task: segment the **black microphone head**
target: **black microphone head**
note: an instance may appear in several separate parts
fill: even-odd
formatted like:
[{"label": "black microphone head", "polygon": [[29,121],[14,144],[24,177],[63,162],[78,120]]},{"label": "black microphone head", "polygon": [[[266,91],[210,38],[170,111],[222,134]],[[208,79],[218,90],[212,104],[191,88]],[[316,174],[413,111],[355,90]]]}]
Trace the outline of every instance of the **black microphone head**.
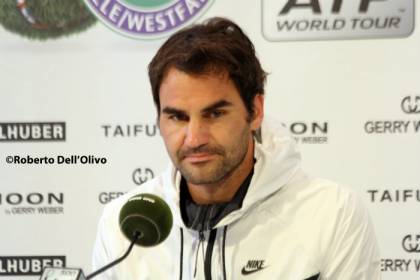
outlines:
[{"label": "black microphone head", "polygon": [[173,220],[171,210],[164,200],[154,194],[143,193],[131,197],[123,206],[120,212],[119,219],[120,228],[123,233],[129,240],[133,240],[136,234],[140,234],[135,244],[146,247],[149,247],[157,245],[165,240],[171,231]]}]

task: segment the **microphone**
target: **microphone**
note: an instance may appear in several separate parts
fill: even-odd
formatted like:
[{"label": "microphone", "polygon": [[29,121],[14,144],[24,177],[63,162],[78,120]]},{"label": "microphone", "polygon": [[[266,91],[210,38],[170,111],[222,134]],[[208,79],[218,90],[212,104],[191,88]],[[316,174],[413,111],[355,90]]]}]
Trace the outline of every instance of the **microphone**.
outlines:
[{"label": "microphone", "polygon": [[144,247],[150,247],[158,245],[167,238],[171,230],[173,223],[173,218],[169,207],[163,199],[153,194],[143,193],[131,197],[122,207],[119,214],[119,223],[120,229],[124,235],[131,243],[127,251],[119,258],[101,268],[85,277],[80,269],[62,268],[45,268],[41,276],[40,280],[46,280],[50,279],[59,280],[87,280],[92,278],[124,260],[130,253],[135,244]]},{"label": "microphone", "polygon": [[151,194],[139,194],[129,199],[120,212],[119,219],[120,229],[127,238],[132,241],[135,235],[139,234],[138,239],[134,242],[138,245],[145,247],[149,247],[157,245],[166,239],[169,234],[172,227],[173,219],[169,206],[162,199],[155,195]]}]

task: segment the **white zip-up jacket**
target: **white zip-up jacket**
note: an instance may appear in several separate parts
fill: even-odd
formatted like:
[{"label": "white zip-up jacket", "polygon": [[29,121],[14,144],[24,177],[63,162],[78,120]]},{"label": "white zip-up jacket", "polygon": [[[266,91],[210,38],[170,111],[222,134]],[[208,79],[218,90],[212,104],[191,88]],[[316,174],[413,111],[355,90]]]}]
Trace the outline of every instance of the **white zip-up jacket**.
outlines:
[{"label": "white zip-up jacket", "polygon": [[349,189],[327,180],[311,178],[302,171],[300,163],[300,156],[291,137],[280,124],[263,121],[261,143],[255,142],[254,158],[256,159],[253,176],[241,208],[229,214],[220,221],[211,232],[205,232],[201,239],[198,232],[185,227],[181,217],[180,206],[180,174],[172,165],[160,176],[142,185],[107,205],[100,220],[97,238],[93,255],[93,269],[97,269],[121,256],[126,250],[130,243],[119,230],[118,218],[120,209],[131,196],[141,193],[153,193],[163,198],[169,205],[174,217],[174,225],[168,238],[158,246],[149,248],[135,247],[127,259],[95,278],[99,280],[184,279],[235,279],[328,280],[380,280],[380,261],[374,231],[367,211],[359,197]]}]

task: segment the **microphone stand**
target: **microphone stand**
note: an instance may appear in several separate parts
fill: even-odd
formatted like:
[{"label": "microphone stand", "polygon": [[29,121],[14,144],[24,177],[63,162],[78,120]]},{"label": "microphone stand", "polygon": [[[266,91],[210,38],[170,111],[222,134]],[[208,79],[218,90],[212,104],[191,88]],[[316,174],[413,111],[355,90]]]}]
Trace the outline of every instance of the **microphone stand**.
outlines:
[{"label": "microphone stand", "polygon": [[86,276],[86,280],[90,279],[105,271],[111,267],[119,263],[127,257],[130,253],[136,241],[141,237],[141,233],[137,231],[134,234],[133,238],[129,247],[127,251],[119,258],[108,264],[96,271]]}]

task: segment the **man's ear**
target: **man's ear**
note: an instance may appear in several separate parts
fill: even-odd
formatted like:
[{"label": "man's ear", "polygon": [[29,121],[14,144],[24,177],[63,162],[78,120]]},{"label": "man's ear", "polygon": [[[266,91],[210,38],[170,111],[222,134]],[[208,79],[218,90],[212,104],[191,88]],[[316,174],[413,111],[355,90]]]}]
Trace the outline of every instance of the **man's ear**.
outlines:
[{"label": "man's ear", "polygon": [[254,131],[258,130],[261,126],[264,115],[264,97],[262,94],[258,94],[254,96],[253,103],[253,115],[251,121],[251,129]]}]

